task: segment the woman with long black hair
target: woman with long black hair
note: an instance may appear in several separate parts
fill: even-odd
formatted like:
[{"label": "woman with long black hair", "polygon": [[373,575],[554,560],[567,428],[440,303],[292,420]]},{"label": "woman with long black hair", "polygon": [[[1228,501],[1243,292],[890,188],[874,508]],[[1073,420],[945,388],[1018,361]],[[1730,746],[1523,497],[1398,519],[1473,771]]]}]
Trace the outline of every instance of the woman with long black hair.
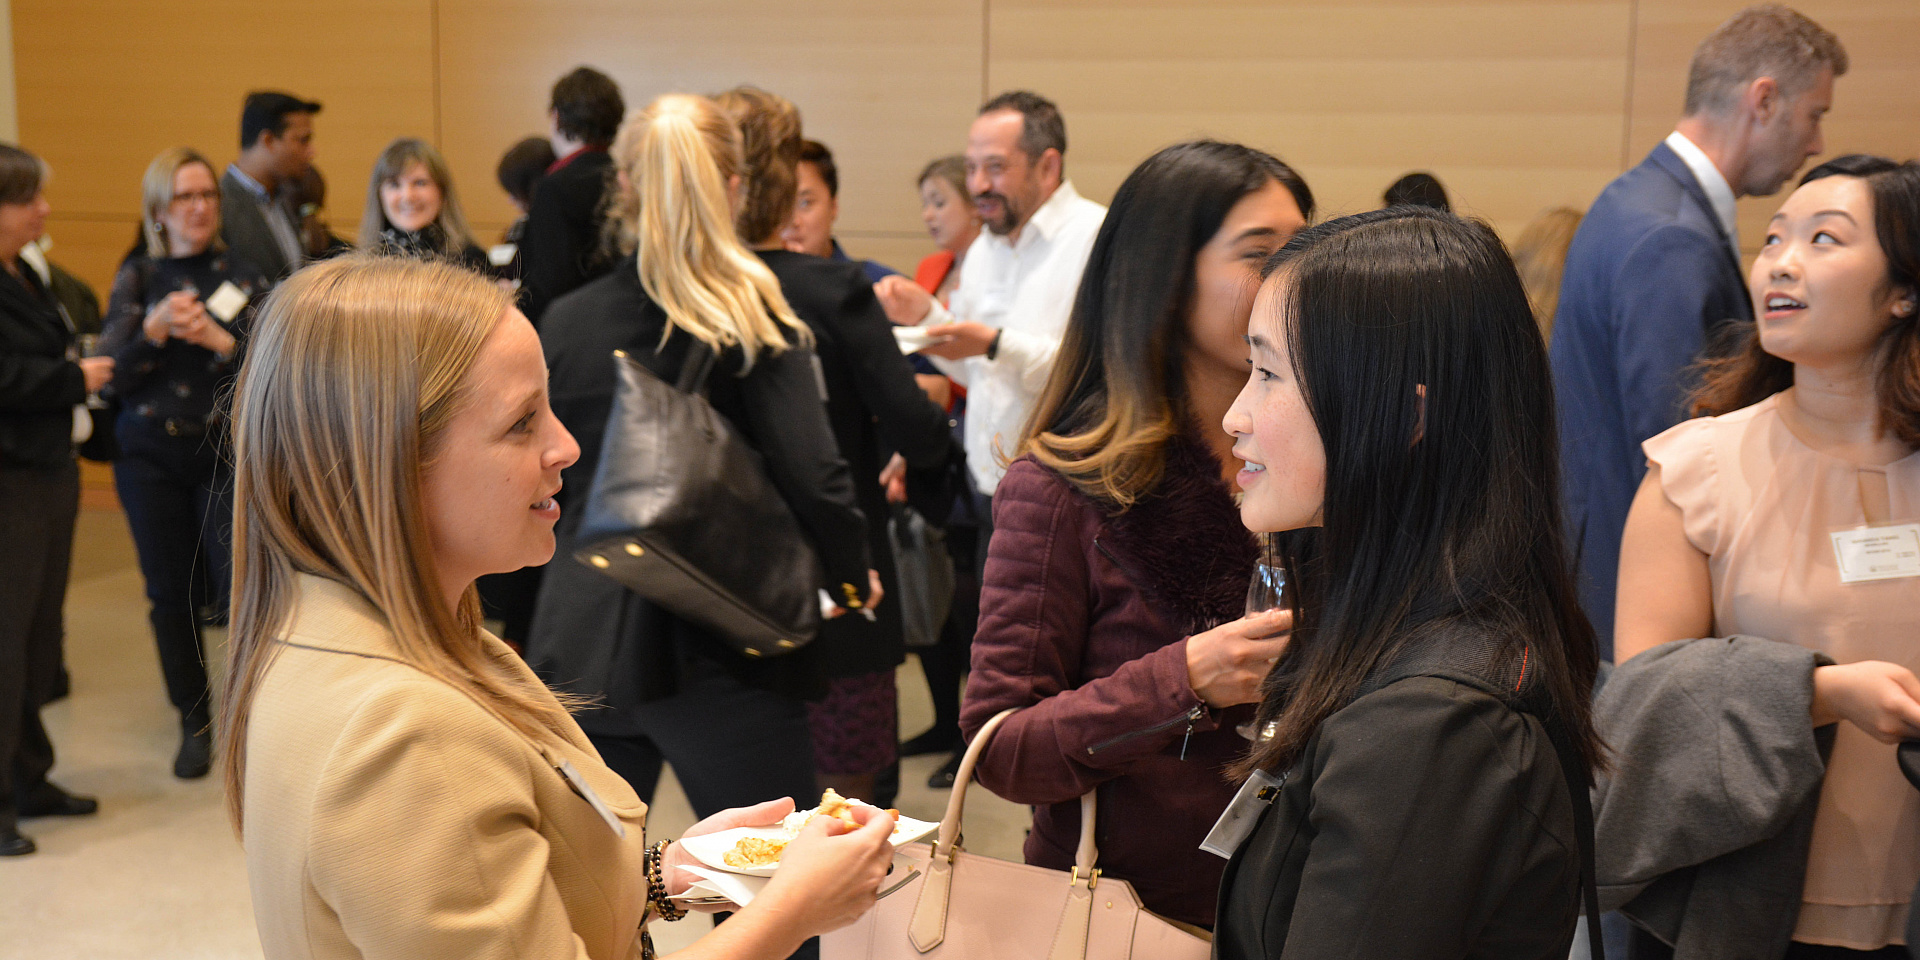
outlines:
[{"label": "woman with long black hair", "polygon": [[1498,238],[1486,226],[1420,207],[1402,207],[1334,220],[1298,235],[1272,259],[1250,323],[1251,376],[1224,421],[1236,439],[1243,522],[1254,531],[1286,531],[1301,594],[1294,632],[1264,688],[1260,714],[1266,733],[1244,768],[1280,785],[1246,801],[1255,818],[1222,879],[1217,957],[1564,958],[1579,914],[1582,847],[1576,813],[1602,750],[1591,729],[1588,695],[1598,664],[1592,631],[1576,605],[1557,500],[1556,443],[1548,365],[1521,283]]},{"label": "woman with long black hair", "polygon": [[1270,154],[1238,144],[1200,141],[1169,146],[1139,165],[1121,186],[1096,238],[1054,369],[1023,444],[995,494],[996,530],[987,564],[962,724],[970,736],[1002,709],[1020,707],[979,761],[980,782],[1005,798],[1036,807],[1025,849],[1027,862],[1065,870],[1075,862],[1082,794],[1098,791],[1102,873],[1130,882],[1150,910],[1197,927],[1212,927],[1221,860],[1198,847],[1234,793],[1221,772],[1243,754],[1247,743],[1234,729],[1248,720],[1269,660],[1282,647],[1286,613],[1242,617],[1255,558],[1255,539],[1241,526],[1228,479],[1232,440],[1217,427],[1244,379],[1244,339],[1262,264],[1312,215],[1313,196],[1297,173]]}]

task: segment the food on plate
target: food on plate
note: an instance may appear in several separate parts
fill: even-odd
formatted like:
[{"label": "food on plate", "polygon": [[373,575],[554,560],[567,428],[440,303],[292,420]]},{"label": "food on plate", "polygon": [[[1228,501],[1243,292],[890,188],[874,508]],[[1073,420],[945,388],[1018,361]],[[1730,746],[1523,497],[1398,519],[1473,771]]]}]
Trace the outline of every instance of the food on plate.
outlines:
[{"label": "food on plate", "polygon": [[728,866],[737,868],[766,866],[777,862],[789,841],[748,837],[738,840],[734,848],[723,855],[723,860]]},{"label": "food on plate", "polygon": [[[826,816],[839,820],[851,827],[860,826],[851,813],[852,801],[838,794],[834,789],[829,788],[824,791],[820,804],[813,810],[791,814],[780,825],[785,839],[772,839],[757,837],[743,837],[721,857],[727,866],[737,868],[764,867],[777,863],[784,849],[815,816]],[[888,809],[883,811],[897,822],[900,816],[898,809]]]}]

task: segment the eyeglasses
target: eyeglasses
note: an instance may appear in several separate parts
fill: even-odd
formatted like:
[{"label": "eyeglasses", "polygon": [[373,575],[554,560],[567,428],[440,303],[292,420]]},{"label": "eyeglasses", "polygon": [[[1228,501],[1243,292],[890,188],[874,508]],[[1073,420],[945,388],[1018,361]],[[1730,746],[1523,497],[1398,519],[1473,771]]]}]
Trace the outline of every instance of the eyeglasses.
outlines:
[{"label": "eyeglasses", "polygon": [[186,206],[198,201],[210,205],[216,205],[219,200],[219,193],[213,190],[184,193],[176,193],[171,198],[171,205],[178,206]]}]

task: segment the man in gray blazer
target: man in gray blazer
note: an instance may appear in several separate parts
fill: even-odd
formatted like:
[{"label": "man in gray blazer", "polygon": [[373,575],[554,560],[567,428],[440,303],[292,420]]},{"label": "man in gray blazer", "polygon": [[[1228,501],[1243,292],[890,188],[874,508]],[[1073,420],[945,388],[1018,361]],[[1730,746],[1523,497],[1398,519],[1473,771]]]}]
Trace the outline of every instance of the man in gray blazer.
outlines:
[{"label": "man in gray blazer", "polygon": [[221,236],[230,250],[250,262],[273,280],[283,278],[301,265],[303,257],[297,218],[283,188],[307,173],[314,157],[313,120],[322,104],[278,92],[252,92],[244,100],[241,124],[241,153],[221,177]]}]

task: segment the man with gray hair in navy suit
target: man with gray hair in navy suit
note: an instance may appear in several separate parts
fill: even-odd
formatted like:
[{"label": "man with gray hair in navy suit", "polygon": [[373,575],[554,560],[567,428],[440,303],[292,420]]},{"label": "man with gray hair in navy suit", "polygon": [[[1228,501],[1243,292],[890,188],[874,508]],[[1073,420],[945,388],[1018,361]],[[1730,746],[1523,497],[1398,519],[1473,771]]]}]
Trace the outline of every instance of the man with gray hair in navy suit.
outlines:
[{"label": "man with gray hair in navy suit", "polygon": [[1612,182],[1589,209],[1568,252],[1550,350],[1559,419],[1564,491],[1570,538],[1577,551],[1582,606],[1597,630],[1603,659],[1611,659],[1620,542],[1628,510],[1648,467],[1639,444],[1687,417],[1688,369],[1718,342],[1724,345],[1755,318],[1740,259],[1735,210],[1737,197],[1773,195],[1811,157],[1822,152],[1821,121],[1832,102],[1834,79],[1847,71],[1848,57],[1836,36],[1784,5],[1748,7],[1720,26],[1696,49],[1690,67],[1683,118],[1641,163]]}]

